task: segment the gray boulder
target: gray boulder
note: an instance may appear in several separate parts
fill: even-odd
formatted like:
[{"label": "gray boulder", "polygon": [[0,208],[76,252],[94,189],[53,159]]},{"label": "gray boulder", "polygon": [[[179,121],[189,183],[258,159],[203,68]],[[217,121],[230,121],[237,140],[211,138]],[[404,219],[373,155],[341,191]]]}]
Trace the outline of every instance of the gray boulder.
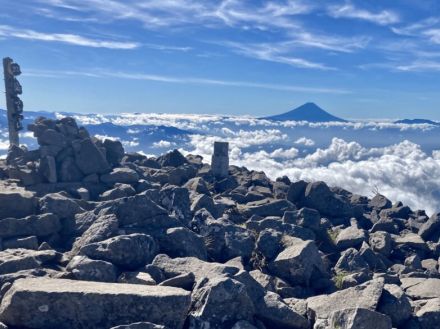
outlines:
[{"label": "gray boulder", "polygon": [[388,232],[379,231],[371,234],[370,235],[369,242],[371,247],[373,251],[377,252],[387,257],[391,254],[393,243],[391,236]]},{"label": "gray boulder", "polygon": [[124,155],[124,149],[121,142],[116,140],[105,139],[103,142],[103,147],[105,148],[107,161],[110,165],[116,165],[120,163]]},{"label": "gray boulder", "polygon": [[205,180],[201,177],[194,177],[189,180],[185,183],[184,187],[191,191],[196,193],[210,195],[210,192],[207,184]]},{"label": "gray boulder", "polygon": [[400,327],[406,323],[410,319],[412,315],[412,310],[409,298],[408,298],[404,292],[399,286],[392,284],[385,284],[383,292],[378,305],[378,310],[379,312],[389,316],[391,318],[393,326]]},{"label": "gray boulder", "polygon": [[163,281],[158,285],[165,286],[169,286],[176,287],[191,291],[195,282],[195,275],[191,272],[183,274],[182,274]]},{"label": "gray boulder", "polygon": [[40,163],[39,172],[46,180],[47,182],[52,183],[56,183],[58,178],[55,158],[52,156],[45,156],[40,159]]},{"label": "gray boulder", "polygon": [[104,183],[110,185],[112,185],[116,183],[131,184],[137,183],[139,179],[139,176],[137,172],[131,169],[127,168],[114,168],[112,171],[106,174],[101,175],[100,179]]},{"label": "gray boulder", "polygon": [[79,252],[81,248],[89,244],[105,240],[117,234],[119,228],[118,224],[118,220],[115,215],[111,214],[109,215],[103,215],[98,217],[85,231],[80,238],[76,240],[74,244],[70,253],[75,256]]},{"label": "gray boulder", "polygon": [[113,189],[108,190],[104,192],[99,196],[99,200],[104,201],[114,200],[117,199],[125,197],[133,196],[136,194],[136,190],[130,185],[129,184],[125,184],[117,183]]},{"label": "gray boulder", "polygon": [[335,244],[339,250],[344,250],[348,248],[354,247],[354,248],[358,247],[366,240],[367,236],[365,231],[361,229],[354,225],[352,225],[340,231],[336,239]]},{"label": "gray boulder", "polygon": [[73,218],[76,214],[84,211],[84,209],[76,202],[72,199],[67,197],[60,193],[51,193],[46,195],[40,199],[40,209],[42,213],[51,213],[55,214],[61,218]]},{"label": "gray boulder", "polygon": [[284,213],[283,217],[283,221],[286,223],[298,225],[305,228],[308,228],[314,231],[318,231],[320,228],[321,217],[319,212],[317,210],[305,207],[299,209],[301,210],[290,212],[288,211]]},{"label": "gray boulder", "polygon": [[104,282],[116,282],[117,276],[117,271],[114,265],[108,262],[99,260],[93,260],[88,258],[84,256],[74,256],[65,269],[71,273],[73,277],[77,280],[91,281]]},{"label": "gray boulder", "polygon": [[0,238],[7,238],[19,236],[25,236],[32,235],[40,237],[48,236],[57,232],[61,229],[61,225],[58,217],[52,214],[43,214],[41,215],[34,215],[23,218],[7,218],[0,221]]},{"label": "gray boulder", "polygon": [[307,319],[298,313],[293,309],[283,302],[281,298],[278,294],[271,292],[267,292],[264,297],[262,302],[258,303],[258,317],[270,328],[300,329],[307,329],[310,327]]},{"label": "gray boulder", "polygon": [[266,259],[271,260],[275,258],[282,249],[281,239],[282,241],[282,233],[272,229],[264,229],[259,235],[256,244],[256,248]]},{"label": "gray boulder", "polygon": [[203,238],[192,231],[186,228],[182,227],[168,228],[164,237],[160,239],[160,247],[162,252],[167,254],[172,257],[195,257],[203,260],[207,260],[207,252],[205,244]]},{"label": "gray boulder", "polygon": [[158,248],[154,240],[151,236],[144,234],[137,233],[133,234],[116,236],[102,241],[89,244],[84,246],[80,249],[80,253],[86,255],[91,258],[110,262],[119,267],[134,270],[151,262],[157,252]]},{"label": "gray boulder", "polygon": [[84,176],[76,164],[74,158],[69,156],[64,159],[61,163],[58,172],[58,177],[59,181],[64,182],[80,182]]},{"label": "gray boulder", "polygon": [[426,304],[421,307],[415,314],[418,323],[421,329],[428,329],[437,328],[440,322],[440,298],[434,298],[428,300]]},{"label": "gray boulder", "polygon": [[238,207],[245,216],[250,217],[253,215],[257,215],[262,217],[271,216],[283,216],[285,211],[291,211],[296,210],[296,206],[287,200],[279,200],[267,198],[257,201],[248,203],[245,205]]},{"label": "gray boulder", "polygon": [[155,203],[147,194],[139,194],[134,196],[117,200],[111,203],[111,206],[108,212],[116,215],[121,226],[142,227],[146,227],[152,230],[158,229],[162,229],[179,226],[177,220],[173,221],[168,215],[167,210]]},{"label": "gray boulder", "polygon": [[314,276],[326,276],[326,270],[317,247],[313,241],[304,241],[299,239],[293,238],[293,244],[280,253],[273,262],[269,263],[269,269],[271,273],[293,284],[298,284],[308,286],[313,275]]},{"label": "gray boulder", "polygon": [[198,281],[205,277],[210,278],[221,276],[236,274],[239,270],[239,268],[225,264],[204,261],[194,257],[175,258],[173,259],[164,254],[159,254],[153,260],[152,264],[161,270],[166,278],[170,278],[191,272],[195,274],[195,280]]},{"label": "gray boulder", "polygon": [[350,273],[368,270],[369,269],[369,265],[366,261],[362,256],[361,253],[354,248],[349,248],[342,253],[339,259],[334,268],[337,273]]},{"label": "gray boulder", "polygon": [[440,279],[434,278],[401,278],[402,285],[401,286],[405,292],[410,298],[415,300],[422,299],[436,298],[440,298]]},{"label": "gray boulder", "polygon": [[425,241],[428,240],[438,241],[440,236],[440,213],[436,213],[430,217],[428,221],[423,224],[418,233]]},{"label": "gray boulder", "polygon": [[302,180],[290,184],[287,194],[287,200],[288,200],[293,203],[298,203],[296,202],[300,201],[303,196],[308,183]]},{"label": "gray boulder", "polygon": [[2,241],[3,248],[6,249],[17,249],[19,248],[37,250],[38,248],[38,238],[35,236],[30,236],[26,237],[19,237],[7,239]]},{"label": "gray boulder", "polygon": [[353,217],[355,214],[353,207],[348,203],[339,195],[333,193],[327,185],[323,182],[315,182],[308,184],[305,190],[304,195],[302,202],[304,206],[315,209],[319,211],[321,215],[332,217]]},{"label": "gray boulder", "polygon": [[41,145],[53,145],[61,147],[61,148],[65,146],[67,142],[65,136],[61,133],[53,129],[47,129],[42,132],[42,133],[38,135],[38,144]]},{"label": "gray boulder", "polygon": [[0,185],[0,219],[9,218],[9,217],[16,218],[20,218],[28,216],[36,213],[38,204],[38,200],[35,196],[33,192],[27,191],[22,188],[16,187],[4,187]]},{"label": "gray boulder", "polygon": [[59,258],[59,254],[52,250],[48,250],[38,251],[26,249],[8,249],[0,252],[0,275],[3,274],[18,272],[18,271],[39,268],[44,265],[57,262]]},{"label": "gray boulder", "polygon": [[106,158],[102,151],[94,144],[90,138],[86,138],[81,140],[76,140],[72,142],[72,146],[74,151],[75,160],[76,164],[81,171],[85,175],[89,175],[95,173],[99,174],[104,173],[110,169],[109,163],[108,163]]},{"label": "gray boulder", "polygon": [[380,194],[376,194],[369,202],[369,206],[375,209],[380,210],[384,209],[391,208],[392,204],[390,200],[389,200],[384,196]]},{"label": "gray boulder", "polygon": [[360,285],[342,290],[341,290],[329,295],[320,295],[308,298],[307,301],[307,311],[309,319],[317,320],[318,319],[328,319],[333,312],[351,308],[365,308],[373,311],[376,310],[378,304],[384,287],[384,279],[375,279]]},{"label": "gray boulder", "polygon": [[181,329],[190,305],[190,293],[178,288],[106,283],[39,278],[37,279],[23,279],[15,281],[4,297],[0,307],[0,321],[10,326],[36,328],[64,328],[68,329],[85,328],[109,328],[114,326],[142,321],[149,321],[172,328]]},{"label": "gray boulder", "polygon": [[243,320],[251,321],[255,312],[253,302],[247,294],[245,286],[241,283],[231,278],[219,277],[215,278],[201,280],[196,286],[192,295],[192,303],[189,315],[189,324],[190,328],[205,328],[220,329],[230,327],[238,321]]},{"label": "gray boulder", "polygon": [[217,212],[214,203],[213,199],[209,196],[204,194],[201,194],[194,196],[190,208],[193,213],[200,209],[204,208],[210,212],[214,217],[217,217]]},{"label": "gray boulder", "polygon": [[356,307],[358,308],[350,308],[333,312],[330,317],[328,322],[330,326],[325,328],[332,329],[392,329],[391,319],[387,316],[369,309]]},{"label": "gray boulder", "polygon": [[174,167],[178,167],[186,163],[188,163],[188,160],[176,149],[166,154],[159,157],[158,157],[156,161],[163,167],[168,167],[166,166]]}]

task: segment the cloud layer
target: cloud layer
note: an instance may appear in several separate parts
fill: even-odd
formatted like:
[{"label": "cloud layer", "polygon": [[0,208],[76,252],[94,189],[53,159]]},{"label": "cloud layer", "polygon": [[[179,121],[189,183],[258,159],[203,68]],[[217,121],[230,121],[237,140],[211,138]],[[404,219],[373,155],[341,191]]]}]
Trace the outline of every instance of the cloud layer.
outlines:
[{"label": "cloud layer", "polygon": [[[264,150],[248,152],[241,147],[249,144],[249,136],[242,136],[238,135],[223,139],[230,142],[231,152],[231,163],[237,165],[264,172],[273,179],[285,175],[294,180],[316,181],[321,180],[332,186],[339,186],[361,195],[372,196],[372,192],[377,186],[380,192],[394,201],[401,201],[414,209],[424,209],[431,214],[440,210],[440,151],[435,151],[431,154],[424,153],[419,145],[406,141],[383,148],[366,148],[355,142],[348,142],[338,138],[334,138],[328,148],[320,148],[308,155],[301,157],[299,150],[295,148],[278,149],[271,152]],[[211,136],[194,135],[191,141],[192,147],[183,151],[203,155],[205,160],[209,161],[211,155],[213,140],[219,140]],[[261,145],[270,144],[271,140],[262,131],[251,138]],[[273,134],[271,138],[276,139],[283,138],[278,134]]]}]

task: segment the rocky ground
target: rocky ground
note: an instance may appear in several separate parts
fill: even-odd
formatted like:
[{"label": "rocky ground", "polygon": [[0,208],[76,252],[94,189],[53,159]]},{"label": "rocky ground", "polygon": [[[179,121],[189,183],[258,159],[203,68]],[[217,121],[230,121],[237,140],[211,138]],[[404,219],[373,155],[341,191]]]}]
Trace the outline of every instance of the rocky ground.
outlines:
[{"label": "rocky ground", "polygon": [[286,176],[273,181],[261,173],[230,165],[228,178],[216,179],[210,169],[197,155],[182,156],[177,150],[154,159],[137,154],[125,154],[120,142],[95,140],[71,118],[57,120],[38,119],[30,128],[41,147],[33,152],[14,147],[0,166],[0,301],[0,328],[190,328],[211,329],[222,328],[245,329],[259,328],[324,329],[427,329],[440,327],[440,286],[439,259],[440,213],[428,218],[423,211],[414,211],[399,203],[393,204],[379,193],[371,199],[319,182],[290,181]]}]

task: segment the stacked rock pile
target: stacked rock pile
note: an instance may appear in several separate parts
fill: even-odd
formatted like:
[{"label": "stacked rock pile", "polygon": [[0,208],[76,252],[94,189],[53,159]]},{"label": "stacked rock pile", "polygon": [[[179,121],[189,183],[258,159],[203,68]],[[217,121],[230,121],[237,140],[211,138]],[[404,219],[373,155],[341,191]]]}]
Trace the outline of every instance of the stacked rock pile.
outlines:
[{"label": "stacked rock pile", "polygon": [[192,155],[184,156],[176,150],[154,159],[138,154],[125,154],[119,142],[95,140],[70,117],[56,121],[39,119],[30,128],[38,139],[40,147],[37,151],[12,150],[7,161],[0,162],[0,320],[5,328],[125,328],[262,329],[266,328],[311,329],[431,329],[440,327],[440,277],[438,260],[440,255],[440,213],[429,217],[422,211],[414,211],[400,203],[392,204],[385,196],[378,194],[371,199],[319,182],[290,181],[286,176],[271,181],[263,172],[251,171],[243,167],[229,166],[228,175],[214,175],[210,165],[203,163],[201,157]]}]

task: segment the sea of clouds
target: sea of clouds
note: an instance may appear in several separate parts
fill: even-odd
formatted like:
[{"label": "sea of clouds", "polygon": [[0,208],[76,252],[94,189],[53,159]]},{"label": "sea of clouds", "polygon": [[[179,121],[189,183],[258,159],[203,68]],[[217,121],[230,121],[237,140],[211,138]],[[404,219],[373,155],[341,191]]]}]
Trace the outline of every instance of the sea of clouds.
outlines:
[{"label": "sea of clouds", "polygon": [[[331,186],[339,186],[355,193],[371,197],[376,190],[395,202],[400,201],[414,209],[425,209],[429,215],[440,210],[440,127],[428,124],[411,125],[394,123],[389,120],[370,120],[344,123],[277,122],[246,116],[233,116],[180,114],[134,113],[136,114],[107,115],[97,114],[87,115],[73,114],[80,124],[84,125],[98,137],[121,140],[127,151],[141,152],[151,156],[161,154],[171,149],[178,148],[184,154],[198,154],[203,156],[205,162],[210,162],[214,141],[228,141],[230,145],[230,164],[237,165],[264,172],[273,179],[286,175],[292,180],[324,181]],[[0,153],[5,153],[8,147],[6,127],[0,127]],[[22,139],[30,148],[35,147],[35,141],[27,131]]]},{"label": "sea of clouds", "polygon": [[[270,152],[263,150],[248,152],[244,151],[242,146],[254,142],[261,141],[261,139],[251,139],[234,137],[222,139],[230,142],[230,160],[232,164],[241,166],[265,172],[272,179],[286,175],[292,180],[324,181],[331,186],[339,186],[355,193],[371,197],[377,190],[394,201],[400,201],[414,209],[424,209],[430,214],[440,211],[440,150],[436,150],[429,153],[424,152],[418,144],[407,141],[385,147],[375,148],[366,148],[356,142],[349,142],[335,137],[327,148],[318,148],[313,152],[303,156],[297,147],[285,148],[279,148]],[[208,163],[212,152],[212,142],[219,139],[214,136],[193,135],[191,140],[192,148],[184,149],[184,153],[201,154]],[[283,136],[268,134],[267,139],[263,141],[268,143],[272,140]],[[313,142],[304,136],[303,141]],[[265,134],[259,134],[259,138]]]}]

